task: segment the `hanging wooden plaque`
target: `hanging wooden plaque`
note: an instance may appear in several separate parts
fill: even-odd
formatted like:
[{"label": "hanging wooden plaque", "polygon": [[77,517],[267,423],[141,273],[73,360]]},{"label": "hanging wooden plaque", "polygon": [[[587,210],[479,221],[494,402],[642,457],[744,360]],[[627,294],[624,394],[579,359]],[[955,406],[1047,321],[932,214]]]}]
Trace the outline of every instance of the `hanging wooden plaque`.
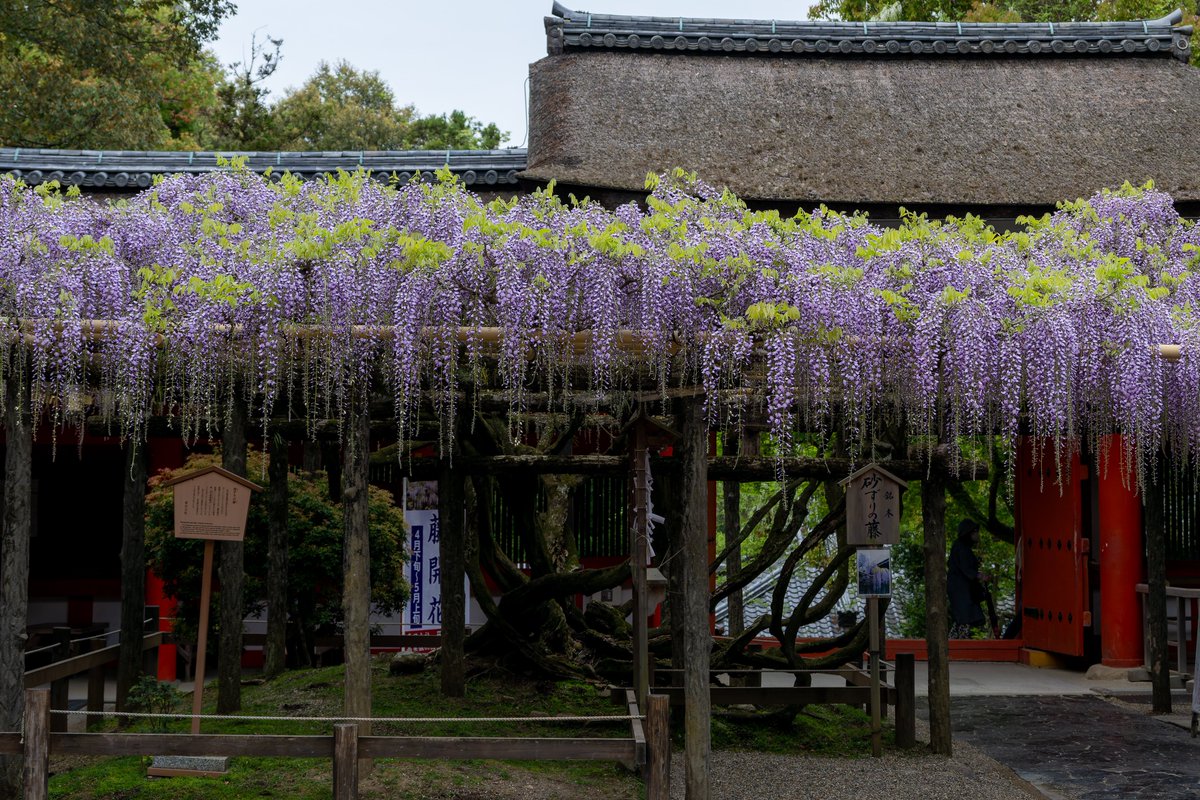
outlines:
[{"label": "hanging wooden plaque", "polygon": [[872,462],[840,482],[846,492],[847,544],[851,546],[878,546],[899,543],[900,525],[900,494],[908,484]]},{"label": "hanging wooden plaque", "polygon": [[174,536],[180,538],[225,541],[242,541],[244,537],[251,493],[263,490],[259,486],[215,465],[184,475],[165,484],[174,488]]}]

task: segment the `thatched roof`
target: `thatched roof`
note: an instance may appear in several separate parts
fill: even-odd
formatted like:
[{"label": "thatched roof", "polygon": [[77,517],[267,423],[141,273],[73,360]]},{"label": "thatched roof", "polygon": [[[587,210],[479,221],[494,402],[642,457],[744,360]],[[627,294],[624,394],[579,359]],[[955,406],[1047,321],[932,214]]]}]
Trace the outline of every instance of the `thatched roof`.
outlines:
[{"label": "thatched roof", "polygon": [[682,166],[747,198],[805,202],[1043,206],[1120,184],[1153,180],[1180,201],[1200,201],[1200,128],[1194,116],[1200,105],[1200,71],[1160,52],[1076,56],[964,55],[894,56],[737,54],[569,47],[562,54],[549,56],[531,67],[530,147],[525,177],[578,186],[640,191],[647,173]]}]

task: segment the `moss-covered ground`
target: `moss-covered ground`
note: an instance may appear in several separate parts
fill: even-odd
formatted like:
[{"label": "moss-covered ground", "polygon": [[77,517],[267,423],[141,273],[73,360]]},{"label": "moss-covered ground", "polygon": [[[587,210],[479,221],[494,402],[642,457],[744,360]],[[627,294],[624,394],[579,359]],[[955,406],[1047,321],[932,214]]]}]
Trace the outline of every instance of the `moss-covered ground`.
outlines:
[{"label": "moss-covered ground", "polygon": [[[441,697],[436,669],[408,676],[389,676],[385,659],[374,665],[373,708],[378,717],[527,717],[531,722],[375,723],[373,734],[384,735],[573,737],[628,737],[628,722],[554,722],[554,717],[622,714],[601,690],[584,682],[536,682],[496,671],[473,676],[462,700]],[[585,797],[591,800],[643,797],[642,782],[618,764],[602,762],[535,762],[392,760],[378,760],[360,783],[363,800],[389,800],[510,798],[514,800],[548,800]],[[326,759],[232,758],[230,770],[221,778],[146,778],[147,759],[136,757],[112,758],[57,757],[52,760],[51,797],[75,800],[222,800],[233,798],[289,798],[317,800],[331,797],[332,767]],[[779,724],[759,718],[742,720],[735,714],[717,714],[713,724],[713,747],[781,753],[862,756],[870,754],[869,721],[864,713],[854,708],[811,706],[800,712],[791,724]],[[252,681],[242,687],[244,715],[312,717],[337,716],[342,705],[342,671],[340,667],[290,671],[270,681]],[[332,723],[293,721],[279,722],[205,721],[204,733],[329,734]],[[187,721],[168,722],[170,732],[187,732]],[[212,686],[205,697],[209,714],[216,698]],[[191,708],[188,696],[179,696],[179,711]],[[140,723],[133,730],[152,730],[150,723]]]}]

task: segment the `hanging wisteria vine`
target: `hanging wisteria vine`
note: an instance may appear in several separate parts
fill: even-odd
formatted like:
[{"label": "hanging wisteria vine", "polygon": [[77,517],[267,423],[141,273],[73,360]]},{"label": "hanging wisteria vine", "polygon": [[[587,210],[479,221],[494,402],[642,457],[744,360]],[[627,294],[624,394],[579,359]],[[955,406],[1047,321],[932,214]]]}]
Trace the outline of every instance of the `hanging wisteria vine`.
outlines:
[{"label": "hanging wisteria vine", "polygon": [[[1120,432],[1139,455],[1167,446],[1189,455],[1200,445],[1200,276],[1200,230],[1176,214],[1170,197],[1149,187],[1105,192],[1001,235],[975,218],[934,221],[910,215],[894,230],[824,209],[791,217],[749,211],[738,199],[680,173],[652,180],[648,207],[566,203],[547,192],[488,205],[449,179],[395,188],[362,173],[309,183],[237,170],[168,179],[126,202],[110,206],[0,181],[0,329],[6,337],[3,380],[29,380],[33,402],[60,428],[102,415],[121,436],[142,438],[151,415],[172,416],[185,436],[202,436],[238,396],[252,401],[265,420],[284,404],[311,419],[344,419],[377,392],[393,397],[400,438],[412,435],[422,399],[429,399],[450,437],[464,383],[493,386],[520,409],[531,386],[563,405],[611,401],[626,392],[701,386],[712,418],[758,404],[784,453],[796,430],[841,431],[850,442],[868,442],[881,415],[903,414],[913,434],[1073,437]],[[1167,364],[1156,352],[1160,342],[1182,345],[1182,360]]]}]

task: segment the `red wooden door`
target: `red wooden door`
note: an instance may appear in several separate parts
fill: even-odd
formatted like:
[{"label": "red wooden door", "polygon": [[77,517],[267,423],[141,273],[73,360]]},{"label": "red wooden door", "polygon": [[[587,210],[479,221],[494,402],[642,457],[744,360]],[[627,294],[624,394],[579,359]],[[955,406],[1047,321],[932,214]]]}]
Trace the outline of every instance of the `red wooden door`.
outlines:
[{"label": "red wooden door", "polygon": [[1049,441],[1022,437],[1018,454],[1017,497],[1018,503],[1017,532],[1021,563],[1021,592],[1022,637],[1026,646],[1066,655],[1084,656],[1084,628],[1090,625],[1087,552],[1088,542],[1082,529],[1082,503],[1081,482],[1087,472],[1077,453],[1064,459],[1061,487],[1053,448]]}]

